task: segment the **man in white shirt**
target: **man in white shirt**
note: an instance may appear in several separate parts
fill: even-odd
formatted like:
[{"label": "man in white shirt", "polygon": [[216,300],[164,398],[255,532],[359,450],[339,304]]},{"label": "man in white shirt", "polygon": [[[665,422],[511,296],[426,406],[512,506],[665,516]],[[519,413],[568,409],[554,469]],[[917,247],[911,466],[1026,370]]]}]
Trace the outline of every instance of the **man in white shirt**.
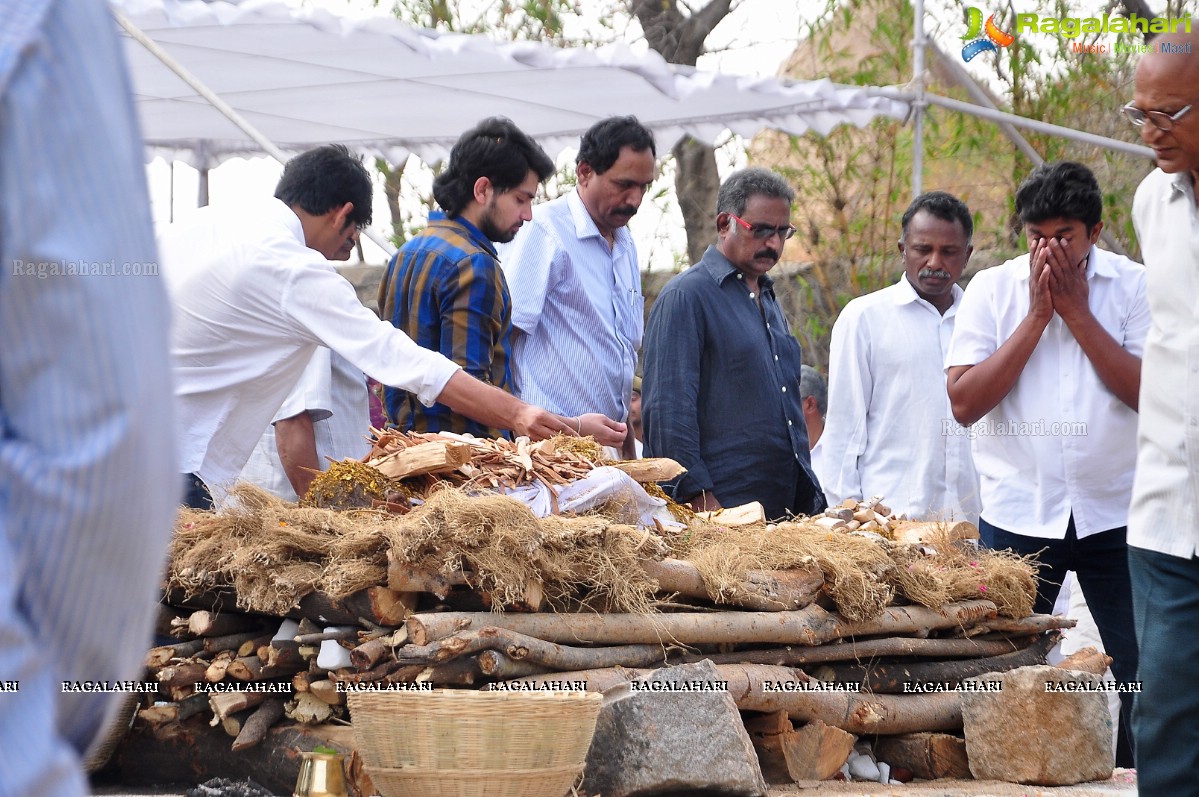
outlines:
[{"label": "man in white shirt", "polygon": [[[644,332],[644,308],[637,252],[627,224],[636,212],[655,175],[655,146],[651,132],[631,116],[608,118],[592,126],[583,136],[576,160],[577,188],[554,200],[535,207],[532,219],[501,252],[513,304],[513,359],[516,394],[525,401],[571,416],[595,409],[614,420],[627,420],[638,353]],[[620,452],[626,458],[634,458],[634,436],[628,433]]]},{"label": "man in white shirt", "polygon": [[287,163],[273,200],[224,212],[206,208],[189,224],[178,224],[162,236],[161,254],[174,305],[172,351],[180,413],[182,471],[191,477],[187,503],[203,507],[211,505],[203,490],[223,495],[245,464],[256,441],[299,378],[317,346],[323,344],[381,382],[408,390],[427,406],[437,401],[474,420],[541,440],[556,433],[586,433],[592,427],[624,435],[624,426],[604,418],[564,417],[540,409],[469,376],[441,354],[425,349],[362,306],[350,284],[336,272],[328,259],[341,259],[352,247],[359,228],[371,222],[372,181],[360,161],[341,146],[329,145],[301,154]]},{"label": "man in white shirt", "polygon": [[[1134,468],[1140,360],[1149,321],[1143,266],[1094,246],[1101,230],[1102,195],[1092,172],[1082,165],[1066,162],[1038,166],[1019,189],[1015,202],[1031,253],[977,274],[964,293],[947,359],[948,391],[956,420],[972,428],[974,461],[981,480],[982,505],[980,531],[988,546],[1037,555],[1041,566],[1035,611],[1050,612],[1066,572],[1073,569],[1097,624],[1117,680],[1131,684],[1136,677],[1137,657],[1125,537]],[[1117,765],[1132,766],[1128,727],[1131,699],[1124,700]]]},{"label": "man in white shirt", "polygon": [[1139,794],[1149,797],[1167,797],[1195,792],[1194,774],[1199,767],[1199,751],[1193,742],[1199,731],[1199,694],[1193,687],[1199,653],[1199,559],[1199,390],[1195,384],[1199,368],[1199,227],[1199,61],[1199,33],[1160,35],[1153,40],[1158,49],[1144,57],[1136,70],[1134,99],[1124,111],[1154,152],[1158,168],[1141,183],[1133,202],[1133,218],[1146,266],[1152,322],[1145,345],[1138,436],[1137,463],[1128,528],[1129,559],[1143,691],[1137,698],[1134,719]]},{"label": "man in white shirt", "polygon": [[362,458],[370,449],[368,438],[370,425],[369,398],[364,374],[344,358],[323,347],[318,347],[299,381],[259,440],[240,476],[240,480],[252,483],[285,500],[295,502],[305,495],[317,472],[327,469],[331,461]]},{"label": "man in white shirt", "polygon": [[830,354],[829,410],[820,448],[821,469],[817,473],[830,506],[846,500],[883,495],[889,507],[914,519],[978,519],[978,485],[965,429],[953,420],[948,398],[942,387],[945,361],[963,291],[957,284],[972,252],[973,221],[966,204],[945,192],[928,192],[917,197],[903,214],[899,250],[905,270],[895,285],[850,301],[834,324]]}]

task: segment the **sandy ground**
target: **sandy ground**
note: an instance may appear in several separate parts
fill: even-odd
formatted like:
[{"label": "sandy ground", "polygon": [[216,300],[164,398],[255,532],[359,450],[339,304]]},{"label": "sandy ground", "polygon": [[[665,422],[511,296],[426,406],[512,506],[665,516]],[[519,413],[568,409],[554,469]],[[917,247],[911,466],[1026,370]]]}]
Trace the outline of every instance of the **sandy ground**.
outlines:
[{"label": "sandy ground", "polygon": [[[1111,780],[1064,787],[1036,787],[993,781],[950,780],[915,782],[901,786],[889,786],[859,782],[843,783],[824,781],[809,781],[785,787],[773,787],[769,793],[770,797],[780,797],[837,795],[841,797],[1136,797],[1135,773],[1118,769]],[[160,790],[152,789],[130,790],[116,787],[94,789],[93,795],[108,797],[184,797],[184,790]]]}]

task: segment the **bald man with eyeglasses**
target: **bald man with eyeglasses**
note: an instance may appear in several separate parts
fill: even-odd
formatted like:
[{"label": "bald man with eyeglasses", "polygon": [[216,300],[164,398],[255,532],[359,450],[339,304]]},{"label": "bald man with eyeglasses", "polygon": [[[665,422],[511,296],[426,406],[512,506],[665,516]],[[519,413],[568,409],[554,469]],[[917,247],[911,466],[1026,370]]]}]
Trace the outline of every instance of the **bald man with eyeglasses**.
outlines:
[{"label": "bald man with eyeglasses", "polygon": [[811,514],[825,509],[824,495],[812,470],[800,389],[801,350],[775,298],[769,273],[781,258],[784,243],[795,231],[789,220],[795,193],[780,176],[763,169],[746,169],[731,174],[718,191],[716,222],[719,241],[708,249],[699,263],[669,281],[653,305],[647,325],[642,403],[646,457],[671,457],[688,470],[668,487],[675,500],[702,511],[759,501],[771,520],[792,513]]},{"label": "bald man with eyeglasses", "polygon": [[1194,54],[1199,36],[1193,33],[1164,35],[1153,39],[1154,51],[1143,58],[1136,71],[1134,99],[1122,110],[1154,152],[1157,167],[1141,184],[1134,199],[1133,218],[1147,273],[1147,295],[1152,321],[1144,348],[1139,405],[1138,448],[1127,540],[1135,625],[1140,651],[1141,694],[1137,695],[1133,718],[1139,793],[1142,797],[1193,794],[1199,751],[1192,742],[1199,733],[1199,693],[1192,687],[1199,668],[1199,557],[1199,307],[1195,299],[1199,288],[1199,57]]}]

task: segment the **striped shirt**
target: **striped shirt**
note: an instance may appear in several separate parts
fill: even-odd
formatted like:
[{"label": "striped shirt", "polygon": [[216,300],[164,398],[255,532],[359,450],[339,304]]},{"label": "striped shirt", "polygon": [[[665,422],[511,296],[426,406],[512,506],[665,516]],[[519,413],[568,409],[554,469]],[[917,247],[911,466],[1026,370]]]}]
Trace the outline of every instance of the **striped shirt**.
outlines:
[{"label": "striped shirt", "polygon": [[0,0],[0,340],[0,561],[0,680],[20,682],[0,695],[0,797],[81,797],[89,792],[79,761],[125,696],[115,694],[66,692],[63,681],[136,679],[150,637],[164,554],[181,489],[173,439],[174,416],[167,351],[169,308],[157,268],[142,149],[122,53],[107,5],[99,0]]},{"label": "striped shirt", "polygon": [[611,247],[597,228],[576,190],[534,208],[533,221],[523,226],[513,242],[503,249],[504,269],[512,291],[514,335],[513,346],[517,395],[523,400],[568,417],[595,411],[621,422],[627,418],[635,368],[644,330],[644,305],[635,243],[627,226],[617,229]]},{"label": "striped shirt", "polygon": [[[512,300],[493,245],[479,229],[462,217],[448,218],[442,212],[432,212],[426,230],[406,243],[392,258],[380,287],[379,300],[381,315],[423,347],[443,354],[473,377],[512,393],[511,348]],[[426,408],[409,392],[390,387],[385,390],[385,405],[389,422],[404,431],[468,433],[480,437],[500,437],[503,433],[453,412],[440,402]]]}]

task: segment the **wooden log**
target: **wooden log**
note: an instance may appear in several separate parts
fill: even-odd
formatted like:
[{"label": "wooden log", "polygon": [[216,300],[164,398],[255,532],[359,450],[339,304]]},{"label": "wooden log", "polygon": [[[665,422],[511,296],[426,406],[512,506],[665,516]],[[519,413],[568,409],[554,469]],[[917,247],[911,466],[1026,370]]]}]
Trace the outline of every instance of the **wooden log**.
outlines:
[{"label": "wooden log", "polygon": [[980,537],[978,528],[974,524],[967,521],[945,522],[901,521],[890,521],[891,538],[897,542],[908,544],[920,544],[940,539],[947,539],[955,542],[961,540],[978,540]]},{"label": "wooden log", "polygon": [[1033,635],[991,640],[952,638],[934,638],[928,639],[905,637],[840,641],[814,647],[796,646],[722,653],[688,653],[678,657],[671,656],[670,663],[687,663],[707,659],[716,664],[752,663],[782,666],[811,664],[834,661],[853,661],[872,660],[879,657],[975,658],[999,655],[1026,647],[1033,641]]},{"label": "wooden log", "polygon": [[474,630],[493,625],[540,639],[559,643],[584,641],[601,644],[637,644],[766,643],[818,645],[841,637],[913,633],[968,626],[995,616],[995,605],[989,601],[970,600],[946,605],[940,612],[918,606],[888,607],[877,617],[853,623],[815,604],[794,612],[719,612],[707,614],[668,614],[646,615],[624,614],[509,614],[450,612],[413,615],[407,619],[409,638],[419,646],[465,630]]},{"label": "wooden log", "polygon": [[726,526],[733,526],[752,525],[758,523],[764,523],[766,520],[764,507],[760,502],[754,501],[739,506],[724,508],[718,510],[696,513],[699,517],[710,523]]},{"label": "wooden log", "polygon": [[695,565],[688,561],[668,559],[661,561],[643,561],[642,567],[648,576],[658,582],[658,590],[759,611],[773,611],[801,609],[811,604],[817,597],[824,584],[824,575],[818,567],[785,571],[749,571],[744,581],[726,595],[712,594]]},{"label": "wooden log", "polygon": [[309,671],[301,671],[294,675],[292,681],[292,687],[294,692],[300,692],[309,691],[313,676]]},{"label": "wooden log", "polygon": [[960,779],[972,779],[968,763],[964,739],[943,733],[918,732],[916,733],[883,737],[876,740],[874,751],[879,760],[889,763],[893,769],[899,767],[910,770],[915,777],[928,780],[947,778]]},{"label": "wooden log", "polygon": [[221,727],[227,736],[235,738],[239,735],[245,722],[253,714],[253,709],[248,709],[243,711],[232,714],[224,718],[221,723]]},{"label": "wooden log", "polygon": [[814,780],[825,780],[833,776],[846,761],[853,748],[855,737],[842,729],[830,726],[819,720],[814,720],[793,731],[781,734],[779,739],[783,756],[791,779],[795,781]]},{"label": "wooden log", "polygon": [[155,728],[184,720],[208,708],[209,703],[207,694],[202,693],[193,695],[181,701],[170,703],[159,703],[139,710],[137,715],[138,721]]},{"label": "wooden log", "polygon": [[299,645],[292,640],[278,639],[271,642],[266,648],[266,658],[259,657],[264,661],[264,669],[270,672],[272,677],[276,677],[280,674],[285,672],[289,675],[303,668],[306,664],[299,652]]},{"label": "wooden log", "polygon": [[788,784],[792,782],[782,750],[781,736],[777,734],[765,734],[751,733],[750,738],[757,756],[762,775],[767,784]]},{"label": "wooden log", "polygon": [[252,655],[256,655],[257,650],[264,645],[269,645],[272,637],[271,633],[255,637],[241,643],[237,649],[237,657],[243,657]]},{"label": "wooden log", "polygon": [[297,635],[292,639],[297,645],[302,646],[320,645],[322,641],[357,641],[362,631],[357,628],[344,628],[327,631],[320,631]]},{"label": "wooden log", "polygon": [[216,654],[222,651],[229,650],[237,652],[243,644],[260,639],[263,635],[261,631],[253,630],[219,636],[208,637],[203,639],[204,651],[209,654]]},{"label": "wooden log", "polygon": [[172,664],[161,668],[156,674],[159,683],[168,688],[190,688],[196,683],[204,681],[208,663],[203,661],[188,660],[176,664]]},{"label": "wooden log", "polygon": [[632,645],[597,648],[575,648],[548,642],[505,629],[492,626],[475,631],[462,632],[424,646],[407,646],[399,649],[395,655],[397,660],[407,663],[439,663],[455,659],[461,656],[492,650],[503,652],[510,659],[521,660],[559,671],[602,668],[614,666],[637,667],[649,666],[665,660],[666,650],[662,644]]},{"label": "wooden log", "polygon": [[209,705],[214,716],[211,723],[214,727],[233,714],[261,704],[270,695],[266,692],[256,691],[234,691],[228,692],[210,693],[208,697]]},{"label": "wooden log", "polygon": [[471,446],[465,443],[443,442],[428,442],[406,448],[373,460],[367,463],[387,476],[394,479],[402,479],[425,474],[451,471],[471,461]]},{"label": "wooden log", "polygon": [[428,682],[438,686],[473,686],[484,679],[479,662],[475,657],[464,656],[452,661],[424,668],[412,681],[417,682]]},{"label": "wooden log", "polygon": [[687,469],[675,460],[667,458],[646,458],[634,460],[624,460],[607,464],[626,473],[635,481],[642,483],[669,481],[685,473]]},{"label": "wooden log", "polygon": [[177,659],[185,659],[195,655],[204,650],[204,640],[190,640],[170,645],[152,648],[147,654],[144,664],[148,669],[157,670]]},{"label": "wooden log", "polygon": [[205,680],[210,683],[214,683],[222,681],[225,677],[228,666],[236,657],[236,652],[227,650],[219,653],[211,662],[205,672]]},{"label": "wooden log", "polygon": [[312,681],[307,691],[322,701],[330,705],[345,705],[345,693],[338,688],[338,684],[328,679]]},{"label": "wooden log", "polygon": [[429,592],[443,600],[447,597],[452,587],[467,584],[467,577],[462,572],[450,573],[433,573],[419,570],[407,563],[401,562],[396,559],[393,551],[389,549],[387,553],[387,571],[388,587],[395,591],[412,593]]},{"label": "wooden log", "polygon": [[226,666],[226,676],[232,679],[245,682],[263,679],[263,665],[258,655],[237,658]]},{"label": "wooden log", "polygon": [[262,622],[253,616],[232,612],[219,613],[206,610],[201,610],[192,613],[188,620],[188,632],[194,637],[215,637],[260,630]]},{"label": "wooden log", "polygon": [[1048,653],[1060,639],[1060,634],[1052,632],[1041,635],[1028,647],[988,658],[945,661],[863,664],[843,664],[822,667],[817,674],[822,680],[840,683],[859,683],[863,691],[894,694],[923,692],[934,688],[955,689],[963,679],[988,673],[1002,673],[1019,667],[1044,664]]},{"label": "wooden log", "polygon": [[333,707],[313,695],[311,691],[297,694],[285,705],[284,712],[287,717],[303,724],[319,724],[329,721],[333,715]]},{"label": "wooden log", "polygon": [[1047,631],[1071,628],[1076,625],[1077,621],[1063,616],[1034,614],[1024,618],[1018,619],[997,616],[969,627],[957,630],[960,634],[970,637],[986,634],[997,633],[1009,635],[1027,635]]},{"label": "wooden log", "polygon": [[1077,651],[1064,659],[1056,665],[1059,669],[1074,670],[1079,670],[1099,675],[1103,675],[1111,665],[1113,659],[1109,656],[1093,647],[1089,646]]},{"label": "wooden log", "polygon": [[498,680],[505,680],[550,672],[549,668],[527,661],[514,660],[499,651],[489,650],[480,653],[477,658],[480,669],[482,673]]},{"label": "wooden log", "polygon": [[339,601],[319,592],[310,593],[300,600],[298,610],[300,615],[325,625],[367,625],[398,628],[416,605],[417,595],[397,592],[386,587],[369,587]]},{"label": "wooden log", "polygon": [[392,657],[392,649],[389,639],[380,638],[368,641],[350,650],[350,658],[354,667],[360,671],[371,669],[386,658]]},{"label": "wooden log", "polygon": [[272,726],[283,717],[284,709],[284,701],[278,697],[272,697],[265,701],[247,718],[232,744],[231,749],[236,752],[253,747],[261,743]]},{"label": "wooden log", "polygon": [[776,711],[764,715],[744,719],[743,723],[748,733],[755,734],[774,735],[794,731],[794,726],[786,712],[782,711]]}]

